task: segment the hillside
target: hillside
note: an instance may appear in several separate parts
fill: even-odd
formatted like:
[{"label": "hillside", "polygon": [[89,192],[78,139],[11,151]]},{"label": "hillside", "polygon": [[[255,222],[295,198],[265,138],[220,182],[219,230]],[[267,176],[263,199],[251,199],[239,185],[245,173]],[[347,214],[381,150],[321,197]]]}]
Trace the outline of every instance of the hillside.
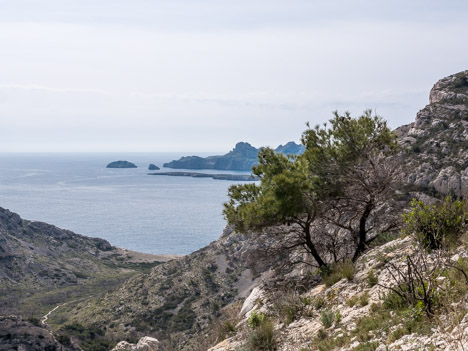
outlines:
[{"label": "hillside", "polygon": [[[75,305],[65,307],[64,313],[74,316],[67,322],[91,324],[105,329],[107,336],[115,341],[127,339],[136,340],[145,335],[155,337],[161,341],[163,349],[191,347],[195,344],[205,345],[205,349],[216,341],[217,335],[205,335],[205,332],[217,324],[218,318],[224,319],[223,312],[230,310],[236,315],[239,301],[245,298],[255,286],[269,277],[277,259],[273,258],[265,262],[258,260],[258,250],[265,244],[255,238],[248,238],[227,228],[220,238],[206,247],[180,259],[163,264],[152,269],[150,273],[140,275],[130,279],[118,289],[99,298],[81,302]],[[51,315],[51,324],[55,321],[55,315]]]},{"label": "hillside", "polygon": [[27,316],[39,317],[57,304],[108,290],[117,285],[130,276],[150,268],[161,261],[167,261],[168,257],[148,257],[138,263],[137,254],[111,246],[108,242],[102,239],[86,237],[42,222],[24,220],[18,215],[0,207],[0,314],[22,313]]}]

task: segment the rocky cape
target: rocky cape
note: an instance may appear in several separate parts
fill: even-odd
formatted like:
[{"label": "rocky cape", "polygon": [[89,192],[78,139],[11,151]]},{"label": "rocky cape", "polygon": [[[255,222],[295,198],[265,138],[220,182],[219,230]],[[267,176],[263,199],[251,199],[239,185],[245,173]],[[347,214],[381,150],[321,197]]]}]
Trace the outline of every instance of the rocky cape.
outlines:
[{"label": "rocky cape", "polygon": [[[255,148],[251,144],[244,142],[239,142],[231,152],[221,156],[211,156],[204,158],[197,156],[186,156],[163,165],[162,167],[178,169],[205,169],[228,170],[237,170],[250,171],[258,162],[257,158],[260,149]],[[298,155],[303,153],[305,149],[303,145],[299,145],[294,142],[288,142],[287,144],[278,146],[274,151],[289,155]]]}]

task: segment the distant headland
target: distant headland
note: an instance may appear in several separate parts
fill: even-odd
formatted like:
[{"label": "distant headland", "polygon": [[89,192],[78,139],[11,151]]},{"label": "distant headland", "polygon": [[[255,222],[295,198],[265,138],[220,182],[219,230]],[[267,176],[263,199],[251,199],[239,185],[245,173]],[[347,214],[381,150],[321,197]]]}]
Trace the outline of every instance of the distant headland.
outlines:
[{"label": "distant headland", "polygon": [[[163,167],[177,169],[205,169],[226,170],[249,171],[258,163],[257,156],[260,149],[255,148],[251,144],[244,142],[239,142],[232,151],[224,155],[215,156],[211,156],[204,158],[197,156],[186,156],[176,160],[164,164]],[[278,146],[274,151],[290,155],[298,155],[304,153],[305,147],[303,146],[291,141],[284,145]]]},{"label": "distant headland", "polygon": [[128,161],[118,160],[120,161],[115,161],[110,163],[105,167],[107,168],[137,168],[137,166],[133,163]]}]

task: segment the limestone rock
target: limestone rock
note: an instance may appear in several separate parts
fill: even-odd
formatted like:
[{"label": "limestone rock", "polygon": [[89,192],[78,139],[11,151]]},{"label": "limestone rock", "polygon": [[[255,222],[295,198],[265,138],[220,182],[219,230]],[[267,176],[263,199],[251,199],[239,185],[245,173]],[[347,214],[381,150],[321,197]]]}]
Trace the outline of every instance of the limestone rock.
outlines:
[{"label": "limestone rock", "polygon": [[145,336],[140,339],[137,344],[132,344],[126,341],[122,341],[117,344],[112,350],[113,351],[158,351],[160,342],[156,339],[148,336]]},{"label": "limestone rock", "polygon": [[442,79],[435,84],[430,93],[429,99],[430,103],[417,114],[415,122],[401,127],[395,130],[399,137],[399,143],[406,151],[401,154],[407,167],[403,180],[418,187],[422,190],[430,193],[435,191],[444,194],[452,193],[458,196],[464,195],[468,189],[468,147],[466,143],[468,139],[468,70]]},{"label": "limestone rock", "polygon": [[246,298],[239,314],[242,317],[247,317],[257,308],[258,308],[259,303],[265,295],[264,291],[262,291],[260,287],[255,287],[247,298]]}]

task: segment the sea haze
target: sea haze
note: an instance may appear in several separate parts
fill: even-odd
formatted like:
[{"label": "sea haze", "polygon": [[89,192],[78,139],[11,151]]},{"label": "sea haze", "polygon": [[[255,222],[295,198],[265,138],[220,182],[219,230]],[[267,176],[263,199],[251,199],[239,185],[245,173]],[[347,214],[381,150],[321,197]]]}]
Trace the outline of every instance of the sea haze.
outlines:
[{"label": "sea haze", "polygon": [[[160,167],[162,171],[171,171],[161,167],[165,163],[191,153],[35,153],[31,154],[17,153],[0,153],[0,206],[16,212],[26,219],[46,222],[85,235],[107,239],[113,245],[142,252],[158,254],[188,254],[208,244],[219,237],[226,223],[222,215],[222,205],[227,199],[227,190],[230,185],[238,182],[200,178],[163,176],[149,176],[147,168],[150,162]],[[117,160],[127,160],[136,164],[139,168],[129,169],[108,169],[104,167],[109,163]],[[239,172],[207,170],[206,173],[228,173],[249,174],[249,172]]]}]

